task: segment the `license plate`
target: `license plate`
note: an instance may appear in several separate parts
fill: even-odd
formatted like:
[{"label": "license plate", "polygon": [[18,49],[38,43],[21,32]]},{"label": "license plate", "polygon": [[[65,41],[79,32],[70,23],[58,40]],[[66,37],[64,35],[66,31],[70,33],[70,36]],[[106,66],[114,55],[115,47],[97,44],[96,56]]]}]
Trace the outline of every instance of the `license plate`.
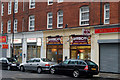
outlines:
[{"label": "license plate", "polygon": [[92,68],[92,70],[96,70],[96,68]]}]

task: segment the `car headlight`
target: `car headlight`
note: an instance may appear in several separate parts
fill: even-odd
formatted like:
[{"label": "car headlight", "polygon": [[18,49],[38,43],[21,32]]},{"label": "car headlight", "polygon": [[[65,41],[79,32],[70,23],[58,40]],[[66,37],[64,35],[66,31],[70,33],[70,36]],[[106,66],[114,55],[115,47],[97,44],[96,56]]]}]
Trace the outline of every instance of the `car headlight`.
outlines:
[{"label": "car headlight", "polygon": [[13,66],[18,66],[15,64],[10,64]]}]

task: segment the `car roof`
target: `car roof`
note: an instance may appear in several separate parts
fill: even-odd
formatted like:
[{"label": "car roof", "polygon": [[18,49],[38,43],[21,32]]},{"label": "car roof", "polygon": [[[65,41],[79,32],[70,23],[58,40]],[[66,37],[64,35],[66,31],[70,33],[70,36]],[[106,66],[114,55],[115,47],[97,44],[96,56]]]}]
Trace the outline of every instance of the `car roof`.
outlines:
[{"label": "car roof", "polygon": [[84,61],[90,61],[90,60],[78,59],[65,59],[68,60],[73,60]]}]

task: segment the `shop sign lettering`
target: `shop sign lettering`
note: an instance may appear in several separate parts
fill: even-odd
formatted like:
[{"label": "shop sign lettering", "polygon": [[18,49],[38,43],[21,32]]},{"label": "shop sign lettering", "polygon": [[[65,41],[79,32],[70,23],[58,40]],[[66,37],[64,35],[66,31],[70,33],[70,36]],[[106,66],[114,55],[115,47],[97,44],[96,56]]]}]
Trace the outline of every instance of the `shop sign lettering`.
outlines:
[{"label": "shop sign lettering", "polygon": [[97,34],[98,33],[109,33],[116,32],[120,32],[120,27],[116,27],[118,28],[107,28],[99,29],[95,29],[95,33]]},{"label": "shop sign lettering", "polygon": [[8,44],[2,44],[2,49],[8,49]]},{"label": "shop sign lettering", "polygon": [[62,37],[50,37],[52,38],[47,38],[47,44],[62,44]]},{"label": "shop sign lettering", "polygon": [[36,38],[29,38],[28,37],[27,42],[36,42],[37,41]]},{"label": "shop sign lettering", "polygon": [[71,36],[71,44],[88,44],[88,36],[84,35],[78,35],[74,36]]},{"label": "shop sign lettering", "polygon": [[0,36],[0,43],[6,43],[7,41],[7,37],[5,36]]},{"label": "shop sign lettering", "polygon": [[90,29],[82,29],[83,36],[84,35],[88,35],[89,37],[90,33]]},{"label": "shop sign lettering", "polygon": [[13,43],[22,43],[22,40],[20,39],[14,39]]}]

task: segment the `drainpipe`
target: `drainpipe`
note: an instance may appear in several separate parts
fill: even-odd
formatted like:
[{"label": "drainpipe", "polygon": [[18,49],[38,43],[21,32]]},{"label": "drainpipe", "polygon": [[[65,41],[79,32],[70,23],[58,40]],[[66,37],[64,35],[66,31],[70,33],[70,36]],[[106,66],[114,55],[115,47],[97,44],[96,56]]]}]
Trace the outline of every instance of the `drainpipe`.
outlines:
[{"label": "drainpipe", "polygon": [[14,40],[14,19],[15,15],[14,11],[15,7],[15,0],[14,0],[13,9],[13,28],[12,41],[12,59],[14,56],[14,42],[13,44]]},{"label": "drainpipe", "polygon": [[102,0],[100,0],[100,25],[103,25],[103,20],[102,19],[103,15],[102,12],[103,14],[102,7]]}]

